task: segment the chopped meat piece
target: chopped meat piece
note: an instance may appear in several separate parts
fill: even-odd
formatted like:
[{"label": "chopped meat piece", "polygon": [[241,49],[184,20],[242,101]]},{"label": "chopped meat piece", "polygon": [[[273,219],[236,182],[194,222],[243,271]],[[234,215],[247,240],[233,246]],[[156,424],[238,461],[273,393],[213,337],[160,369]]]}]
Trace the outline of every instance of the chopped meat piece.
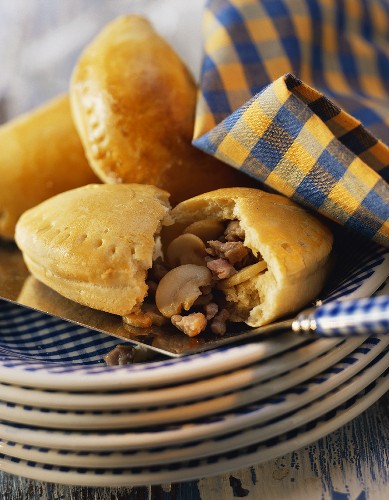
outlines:
[{"label": "chopped meat piece", "polygon": [[236,268],[240,270],[241,269],[244,267],[246,267],[256,263],[264,259],[259,255],[258,257],[255,257],[251,251],[250,252],[242,261],[237,264],[236,263]]},{"label": "chopped meat piece", "polygon": [[239,262],[243,259],[249,254],[250,250],[246,247],[240,241],[223,243],[216,240],[212,240],[208,242],[210,249],[207,248],[207,253],[213,256],[226,259],[232,264]]},{"label": "chopped meat piece", "polygon": [[237,263],[241,261],[249,254],[250,250],[244,246],[242,242],[228,242],[223,245],[225,246],[224,253],[227,260],[233,264]]},{"label": "chopped meat piece", "polygon": [[228,310],[224,309],[222,309],[214,318],[211,323],[211,327],[210,325],[211,331],[215,334],[220,335],[224,335],[226,331],[226,322],[229,318],[229,314]]},{"label": "chopped meat piece", "polygon": [[185,333],[188,337],[193,337],[197,335],[207,327],[207,321],[203,313],[193,313],[186,316],[176,315],[172,315],[171,320],[172,324]]},{"label": "chopped meat piece", "polygon": [[108,366],[125,365],[134,363],[135,350],[135,346],[118,345],[112,350],[103,357],[105,362]]},{"label": "chopped meat piece", "polygon": [[214,302],[211,302],[204,307],[206,318],[208,321],[214,318],[216,314],[217,314],[219,309],[218,305]]},{"label": "chopped meat piece", "polygon": [[220,280],[225,279],[231,276],[236,273],[236,271],[230,262],[222,258],[212,260],[207,262],[207,266],[212,272],[215,277]]},{"label": "chopped meat piece", "polygon": [[222,258],[224,257],[224,253],[221,246],[225,244],[218,240],[211,240],[206,243],[208,243],[208,247],[206,249],[207,253],[213,257],[217,257]]},{"label": "chopped meat piece", "polygon": [[244,241],[245,236],[245,232],[240,226],[240,225],[239,221],[235,220],[233,221],[232,221],[228,224],[224,233],[226,241],[230,242],[237,241]]},{"label": "chopped meat piece", "polygon": [[[208,255],[215,258],[216,257],[220,255],[214,247],[217,243],[221,244],[221,242],[217,240],[211,240],[207,242],[210,246],[205,248]],[[206,262],[210,260],[210,257],[206,256],[205,259]]]},{"label": "chopped meat piece", "polygon": [[153,360],[156,356],[156,353],[152,351],[148,348],[140,345],[136,346],[131,346],[122,344],[117,346],[103,357],[104,360],[108,366],[125,365],[138,363],[142,363]]}]

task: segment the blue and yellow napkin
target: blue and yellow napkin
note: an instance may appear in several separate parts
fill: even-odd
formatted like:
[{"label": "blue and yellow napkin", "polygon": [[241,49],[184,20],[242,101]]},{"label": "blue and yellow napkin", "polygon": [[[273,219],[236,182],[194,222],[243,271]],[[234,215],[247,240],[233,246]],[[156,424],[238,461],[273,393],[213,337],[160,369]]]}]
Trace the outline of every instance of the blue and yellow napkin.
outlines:
[{"label": "blue and yellow napkin", "polygon": [[389,3],[385,0],[208,0],[204,15],[204,57],[196,115],[194,142],[196,146],[254,177],[273,189],[365,236],[389,247],[389,153],[389,74]]}]

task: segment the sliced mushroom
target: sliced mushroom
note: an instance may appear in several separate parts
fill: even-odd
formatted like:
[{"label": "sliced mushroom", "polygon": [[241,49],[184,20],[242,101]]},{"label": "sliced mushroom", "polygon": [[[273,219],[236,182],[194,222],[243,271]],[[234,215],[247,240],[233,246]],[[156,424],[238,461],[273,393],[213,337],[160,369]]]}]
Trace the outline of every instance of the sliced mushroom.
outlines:
[{"label": "sliced mushroom", "polygon": [[168,272],[161,280],[156,291],[156,304],[160,312],[166,317],[170,317],[181,312],[183,309],[188,311],[195,301],[202,294],[200,287],[210,285],[212,280],[212,273],[205,266],[198,266],[191,264],[187,264],[175,268]]},{"label": "sliced mushroom", "polygon": [[267,269],[267,263],[263,260],[251,265],[243,268],[235,274],[230,277],[220,281],[218,284],[218,288],[229,288],[240,284],[252,278]]},{"label": "sliced mushroom", "polygon": [[210,219],[205,219],[194,222],[184,229],[183,233],[190,233],[197,236],[204,242],[217,239],[223,234],[225,229],[225,225],[222,221],[218,220]]},{"label": "sliced mushroom", "polygon": [[181,265],[192,264],[200,266],[205,266],[205,256],[207,255],[205,246],[202,240],[197,236],[187,233],[189,234],[183,234],[174,239],[167,248],[166,255],[167,260],[171,267],[176,267]]}]

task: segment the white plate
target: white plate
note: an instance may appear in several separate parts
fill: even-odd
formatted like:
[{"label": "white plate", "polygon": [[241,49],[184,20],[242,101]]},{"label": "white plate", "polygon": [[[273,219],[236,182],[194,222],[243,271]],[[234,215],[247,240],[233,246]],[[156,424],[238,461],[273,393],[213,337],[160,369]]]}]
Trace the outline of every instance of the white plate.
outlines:
[{"label": "white plate", "polygon": [[[76,411],[52,409],[33,406],[24,406],[13,403],[0,401],[0,414],[2,419],[6,421],[33,425],[41,427],[69,429],[97,429],[132,428],[186,421],[223,412],[274,395],[314,376],[341,360],[363,343],[364,338],[355,337],[343,341],[339,346],[332,338],[330,341],[334,347],[329,350],[327,342],[324,346],[325,354],[307,363],[303,359],[299,359],[302,366],[290,371],[285,367],[282,375],[248,387],[219,396],[217,392],[205,399],[191,403],[185,403],[173,406],[153,407],[123,411],[113,411],[109,412],[97,411],[92,412],[80,410]],[[253,380],[255,371],[255,365],[252,369]]]},{"label": "white plate", "polygon": [[202,441],[197,439],[193,442],[177,446],[157,447],[147,450],[138,449],[121,452],[115,451],[96,453],[88,453],[84,451],[76,453],[65,450],[44,449],[18,444],[14,442],[0,441],[0,448],[4,454],[22,459],[62,466],[96,468],[105,468],[147,466],[171,463],[183,460],[192,460],[226,452],[268,440],[283,433],[287,427],[288,432],[309,422],[330,411],[351,398],[377,379],[389,367],[389,353],[387,349],[385,354],[379,357],[367,368],[325,396],[293,413],[289,413],[265,425],[256,425],[255,427],[243,428],[234,433],[229,432],[225,435],[207,439]]},{"label": "white plate", "polygon": [[337,429],[357,416],[371,405],[389,389],[389,377],[387,369],[385,374],[378,378],[364,390],[334,410],[324,414],[319,418],[301,427],[261,443],[253,444],[232,451],[214,455],[207,458],[144,467],[92,469],[88,468],[58,467],[45,463],[23,460],[16,457],[10,457],[4,454],[0,454],[0,470],[38,480],[66,484],[89,486],[133,486],[188,481],[229,472],[263,462],[305,446]]},{"label": "white plate", "polygon": [[[319,339],[318,341],[305,343],[301,346],[267,360],[217,376],[195,381],[191,383],[152,389],[150,390],[135,389],[118,393],[113,392],[101,393],[95,392],[81,393],[58,391],[48,391],[12,385],[0,384],[0,397],[2,401],[26,405],[36,406],[39,400],[40,407],[59,409],[91,411],[104,410],[130,409],[163,406],[198,400],[234,391],[276,376],[291,370],[320,356],[342,343],[342,339],[336,338],[334,339]],[[273,340],[283,340],[277,337]],[[359,342],[363,342],[362,337]]]},{"label": "white plate", "polygon": [[[49,316],[3,302],[0,307],[0,381],[16,385],[70,391],[99,391],[158,386],[181,383],[211,376],[243,367],[286,351],[304,342],[302,338],[289,335],[263,339],[244,345],[224,348],[182,358],[150,363],[116,367],[108,367],[101,363],[102,355],[118,342],[105,335],[79,327]],[[340,257],[339,269],[336,275],[338,281],[325,295],[328,299],[343,298],[347,296],[360,297],[370,295],[389,275],[389,250],[370,243],[364,245],[347,249],[344,257]]]},{"label": "white plate", "polygon": [[328,393],[357,374],[373,361],[378,359],[382,352],[388,345],[389,338],[373,338],[367,340],[355,351],[338,363],[312,379],[272,398],[242,407],[224,414],[220,414],[216,417],[194,420],[189,423],[170,425],[159,425],[155,427],[139,429],[133,432],[123,431],[77,432],[33,428],[15,424],[0,423],[0,438],[6,440],[28,445],[66,450],[95,451],[144,449],[186,443],[193,440],[211,438],[252,426],[265,423],[297,409]]},{"label": "white plate", "polygon": [[[41,356],[45,353],[59,355],[65,351],[72,358],[80,356],[77,361],[58,362],[44,362],[35,355],[21,358],[20,351],[0,348],[0,380],[10,384],[56,390],[83,391],[122,390],[134,388],[149,388],[176,384],[207,377],[240,368],[289,350],[306,342],[304,338],[288,334],[271,338],[262,339],[257,343],[225,348],[176,359],[170,359],[150,363],[121,366],[106,366],[102,361],[102,355],[118,344],[118,340],[113,340],[106,335],[69,324],[55,318],[56,325],[51,324],[37,340],[34,336],[37,329],[35,321],[28,318],[34,312],[12,305],[11,313],[3,321],[8,325],[10,316],[16,318],[22,316],[26,317],[26,333],[29,339],[26,353],[31,353],[33,345],[37,350],[44,340],[50,340],[50,351],[43,345]],[[88,350],[92,352],[92,364],[82,364],[82,356]],[[95,353],[100,342],[104,346],[97,360]],[[20,345],[20,337],[14,337],[15,327],[10,334]],[[8,304],[0,304],[0,318],[4,309]],[[47,322],[46,315],[42,314],[38,321]],[[57,337],[57,327],[61,327],[61,337]],[[3,332],[0,327],[0,334],[4,338]]]}]

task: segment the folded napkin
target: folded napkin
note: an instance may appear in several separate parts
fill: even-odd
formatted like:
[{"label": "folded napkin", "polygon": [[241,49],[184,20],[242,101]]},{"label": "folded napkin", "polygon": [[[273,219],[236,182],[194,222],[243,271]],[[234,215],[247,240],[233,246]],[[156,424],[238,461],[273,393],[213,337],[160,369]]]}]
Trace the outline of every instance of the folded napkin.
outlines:
[{"label": "folded napkin", "polygon": [[389,248],[389,148],[384,144],[389,142],[389,3],[384,0],[209,0],[204,11],[204,57],[196,115],[194,145],[252,176],[273,189],[363,235]]}]

